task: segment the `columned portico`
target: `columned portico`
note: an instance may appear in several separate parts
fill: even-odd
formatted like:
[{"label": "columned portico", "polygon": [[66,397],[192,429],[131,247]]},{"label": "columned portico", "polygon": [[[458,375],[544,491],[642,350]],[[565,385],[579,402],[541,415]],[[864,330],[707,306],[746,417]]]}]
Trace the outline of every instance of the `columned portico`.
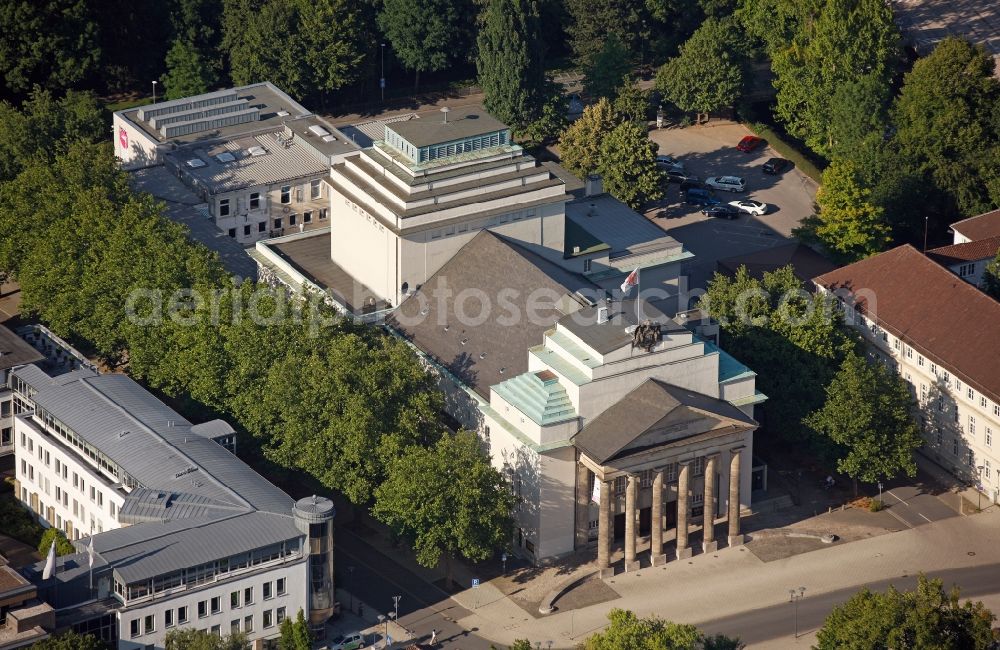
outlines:
[{"label": "columned portico", "polygon": [[707,553],[716,551],[718,547],[714,533],[714,525],[717,508],[715,489],[717,454],[712,454],[706,460],[706,465],[704,481],[703,536],[703,552]]},{"label": "columned portico", "polygon": [[664,516],[663,509],[663,488],[664,470],[660,468],[655,470],[652,487],[651,512],[651,530],[650,561],[653,566],[665,563],[666,559],[663,549]]},{"label": "columned portico", "polygon": [[624,564],[626,572],[639,569],[639,563],[636,558],[637,516],[638,477],[634,474],[627,477],[625,513],[625,553]]},{"label": "columned portico", "polygon": [[591,496],[590,491],[590,480],[591,472],[583,463],[578,461],[576,467],[575,530],[574,547],[577,551],[586,548],[589,540],[589,517]]},{"label": "columned portico", "polygon": [[597,559],[598,569],[602,574],[610,568],[611,542],[613,537],[611,507],[611,493],[613,486],[613,481],[601,481],[600,485],[599,504],[598,537],[598,555]]}]

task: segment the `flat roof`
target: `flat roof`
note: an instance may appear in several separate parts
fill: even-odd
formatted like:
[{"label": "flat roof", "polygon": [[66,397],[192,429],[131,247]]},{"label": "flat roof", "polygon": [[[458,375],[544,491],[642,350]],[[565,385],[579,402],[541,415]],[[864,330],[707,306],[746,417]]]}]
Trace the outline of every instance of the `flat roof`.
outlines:
[{"label": "flat roof", "polygon": [[331,233],[327,231],[311,236],[276,242],[265,242],[265,244],[316,284],[323,288],[331,291],[336,299],[343,304],[353,313],[357,313],[374,299],[377,309],[384,309],[388,305],[369,288],[355,279],[331,259]]},{"label": "flat roof", "polygon": [[421,113],[417,114],[416,118],[388,123],[389,128],[414,146],[419,147],[460,140],[482,134],[505,130],[509,127],[488,113],[481,106],[469,106],[451,110],[447,114],[447,122],[445,122],[443,113],[439,111]]},{"label": "flat roof", "polygon": [[7,327],[0,325],[0,370],[5,370],[16,366],[43,361],[46,357]]},{"label": "flat roof", "polygon": [[[279,127],[285,122],[291,119],[311,115],[310,111],[268,81],[234,88],[237,99],[245,99],[249,106],[259,108],[259,120],[193,133],[171,137],[165,137],[147,121],[139,118],[138,111],[169,103],[149,104],[116,112],[158,143],[171,142],[181,145],[220,139],[232,138],[265,129]],[[200,98],[225,92],[229,89],[190,97],[175,101],[195,101]]]},{"label": "flat roof", "polygon": [[[683,245],[644,217],[607,193],[574,200],[566,204],[566,214],[567,222],[572,221],[579,228],[590,234],[592,239],[605,243],[610,249],[612,258],[673,248],[682,249]],[[567,250],[572,252],[572,244],[567,243]]]},{"label": "flat roof", "polygon": [[308,146],[313,148],[320,154],[328,157],[337,156],[361,149],[343,133],[323,119],[315,115],[309,116],[289,121],[284,124],[296,137],[304,140]]}]

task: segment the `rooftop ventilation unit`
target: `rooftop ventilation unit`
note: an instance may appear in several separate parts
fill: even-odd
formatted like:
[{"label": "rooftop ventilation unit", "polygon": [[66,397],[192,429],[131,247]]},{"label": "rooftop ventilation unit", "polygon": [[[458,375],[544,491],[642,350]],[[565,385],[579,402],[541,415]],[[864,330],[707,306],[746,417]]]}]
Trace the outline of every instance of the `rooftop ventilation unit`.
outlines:
[{"label": "rooftop ventilation unit", "polygon": [[186,165],[191,168],[196,168],[205,167],[206,163],[202,160],[198,158],[194,158],[186,161],[185,162]]},{"label": "rooftop ventilation unit", "polygon": [[276,115],[280,117],[285,117],[291,114],[287,111],[282,109],[282,110],[277,111]]},{"label": "rooftop ventilation unit", "polygon": [[327,143],[336,141],[336,140],[335,136],[331,135],[327,135],[322,137],[322,140]]},{"label": "rooftop ventilation unit", "polygon": [[250,146],[247,151],[251,157],[257,157],[265,155],[268,153],[264,147],[260,146]]},{"label": "rooftop ventilation unit", "polygon": [[260,110],[256,106],[244,110],[198,119],[189,120],[163,126],[159,132],[165,137],[174,137],[220,129],[225,127],[257,121],[259,120]]},{"label": "rooftop ventilation unit", "polygon": [[233,99],[232,101],[212,106],[189,110],[183,110],[157,116],[150,119],[149,124],[156,129],[160,129],[169,124],[207,118],[215,116],[247,110],[250,106],[245,99]]},{"label": "rooftop ventilation unit", "polygon": [[234,162],[236,159],[234,155],[229,152],[222,152],[215,156],[216,160],[221,163],[225,163]]},{"label": "rooftop ventilation unit", "polygon": [[162,102],[141,108],[137,112],[137,117],[141,120],[148,121],[157,116],[188,111],[208,106],[213,106],[232,102],[237,100],[236,90],[228,89],[181,99]]},{"label": "rooftop ventilation unit", "polygon": [[327,129],[322,126],[318,125],[313,125],[308,127],[308,131],[317,136],[321,137],[330,135],[330,133]]}]

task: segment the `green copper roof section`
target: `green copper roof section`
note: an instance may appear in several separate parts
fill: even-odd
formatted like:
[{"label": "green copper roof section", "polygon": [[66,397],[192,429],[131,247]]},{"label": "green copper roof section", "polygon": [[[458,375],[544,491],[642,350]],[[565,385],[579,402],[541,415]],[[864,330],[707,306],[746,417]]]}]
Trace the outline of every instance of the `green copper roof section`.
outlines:
[{"label": "green copper roof section", "polygon": [[515,407],[540,426],[547,426],[575,418],[577,415],[565,389],[561,386],[555,373],[547,370],[528,372],[492,386],[491,390]]},{"label": "green copper roof section", "polygon": [[756,373],[751,370],[719,347],[709,341],[704,341],[705,349],[706,354],[719,353],[719,382],[722,383],[744,378],[755,377]]},{"label": "green copper roof section", "polygon": [[572,219],[567,218],[565,221],[564,232],[564,257],[568,259],[577,256],[591,254],[611,249],[609,245],[603,242],[577,223]]},{"label": "green copper roof section", "polygon": [[735,399],[736,400],[730,400],[730,403],[738,407],[750,404],[758,404],[767,400],[768,398],[765,394],[756,390],[754,395],[748,397]]},{"label": "green copper roof section", "polygon": [[558,354],[542,345],[529,348],[529,354],[534,356],[574,384],[578,386],[588,383],[592,380],[577,368],[565,360]]},{"label": "green copper roof section", "polygon": [[577,342],[557,329],[553,329],[546,332],[546,338],[550,340],[556,345],[584,365],[590,368],[597,368],[602,365],[601,361],[593,353],[577,343]]}]

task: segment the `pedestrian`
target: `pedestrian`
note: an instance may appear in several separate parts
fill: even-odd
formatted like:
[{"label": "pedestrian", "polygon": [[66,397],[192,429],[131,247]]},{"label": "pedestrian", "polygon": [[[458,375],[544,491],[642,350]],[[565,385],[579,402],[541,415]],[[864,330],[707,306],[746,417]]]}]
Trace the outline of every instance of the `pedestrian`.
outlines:
[{"label": "pedestrian", "polygon": [[430,643],[431,645],[435,645],[437,640],[437,633],[436,629],[432,629],[431,637],[430,639]]}]

